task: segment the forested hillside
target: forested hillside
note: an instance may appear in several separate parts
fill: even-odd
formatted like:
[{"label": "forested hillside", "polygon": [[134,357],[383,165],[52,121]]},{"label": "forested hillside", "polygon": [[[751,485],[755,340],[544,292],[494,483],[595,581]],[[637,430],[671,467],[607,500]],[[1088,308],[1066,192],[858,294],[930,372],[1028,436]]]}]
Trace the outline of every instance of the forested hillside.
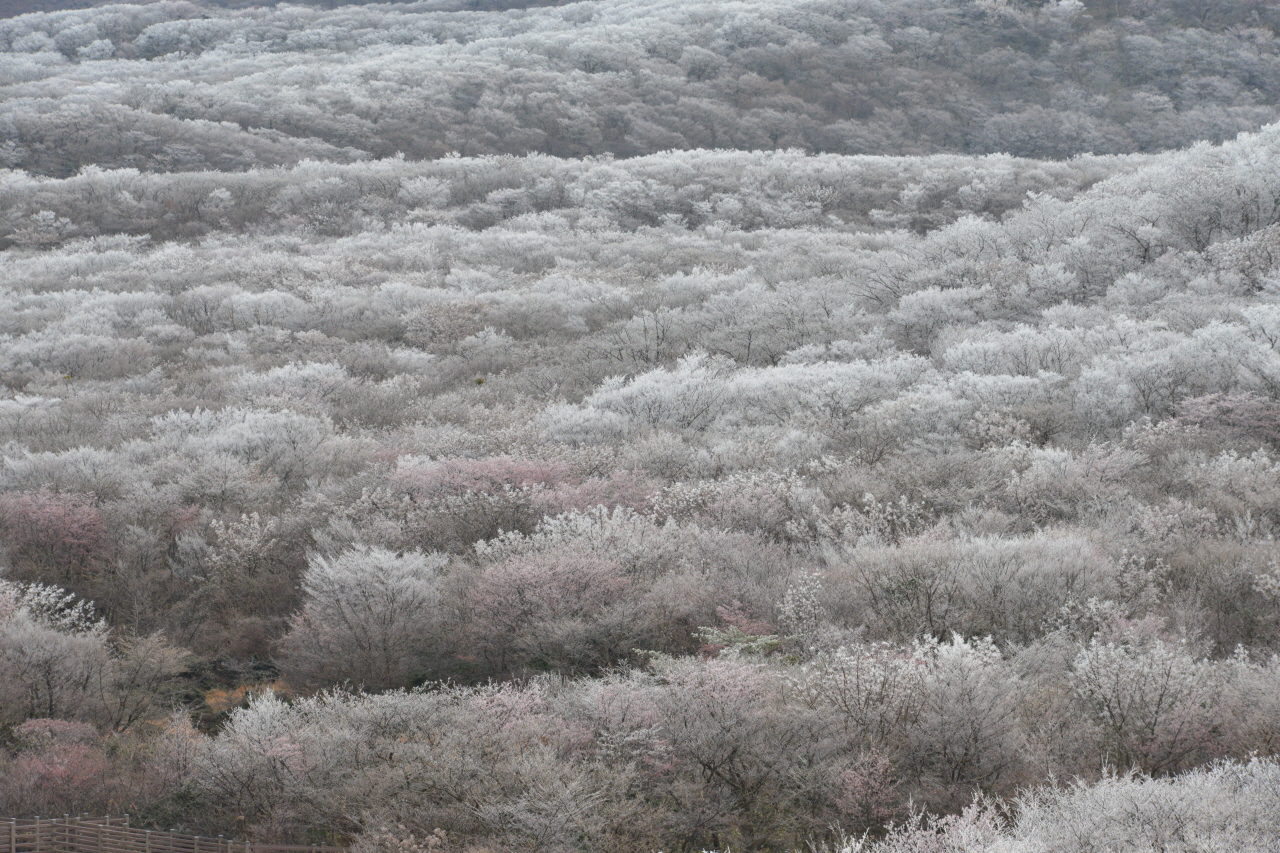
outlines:
[{"label": "forested hillside", "polygon": [[612,0],[496,12],[437,5],[226,9],[166,0],[0,21],[0,76],[0,399],[0,815],[130,812],[136,824],[270,841],[354,844],[360,853],[635,851],[1266,851],[1280,840],[1280,545],[1280,147],[1271,8],[1241,3],[764,2],[699,4]]},{"label": "forested hillside", "polygon": [[414,159],[448,154],[639,155],[690,148],[787,149],[846,154],[1008,153],[1029,158],[1154,151],[1231,138],[1280,117],[1280,56],[1275,35],[1280,13],[1267,3],[1208,0],[1107,0],[1022,4],[997,0],[751,0],[701,3],[684,0],[612,0],[491,13],[459,12],[453,2],[320,8],[290,5],[232,10],[180,0],[0,20],[1,165],[64,177],[89,164],[160,171],[290,165],[307,158],[352,162],[402,153]]}]

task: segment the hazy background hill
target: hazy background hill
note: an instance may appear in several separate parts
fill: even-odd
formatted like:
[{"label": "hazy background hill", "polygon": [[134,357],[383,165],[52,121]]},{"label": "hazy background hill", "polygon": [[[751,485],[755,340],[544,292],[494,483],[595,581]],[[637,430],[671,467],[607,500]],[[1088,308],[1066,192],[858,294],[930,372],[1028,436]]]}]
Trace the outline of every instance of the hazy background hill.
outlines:
[{"label": "hazy background hill", "polygon": [[635,156],[673,148],[798,149],[817,152],[895,154],[1004,152],[1030,157],[1153,151],[1228,138],[1276,119],[1280,86],[1275,7],[1264,4],[1154,0],[1140,4],[1062,2],[1026,5],[965,0],[676,2],[672,0],[615,0],[498,12],[458,12],[454,3],[227,9],[179,0],[23,16],[0,23],[0,130],[0,165],[63,176],[89,163],[153,170],[238,169],[316,158],[345,161],[403,153],[410,158],[496,153]]},{"label": "hazy background hill", "polygon": [[[464,11],[501,11],[546,6],[564,6],[569,0],[435,0],[417,4],[439,10]],[[0,0],[0,18],[16,17],[20,15],[81,9],[113,5],[109,0]],[[220,2],[210,1],[202,5],[225,8],[243,8],[251,6],[276,6],[276,2],[252,2],[248,0],[227,0]],[[314,2],[299,4],[330,8],[346,5],[364,5],[360,3],[329,2],[318,0]],[[147,5],[143,2],[129,5]]]}]

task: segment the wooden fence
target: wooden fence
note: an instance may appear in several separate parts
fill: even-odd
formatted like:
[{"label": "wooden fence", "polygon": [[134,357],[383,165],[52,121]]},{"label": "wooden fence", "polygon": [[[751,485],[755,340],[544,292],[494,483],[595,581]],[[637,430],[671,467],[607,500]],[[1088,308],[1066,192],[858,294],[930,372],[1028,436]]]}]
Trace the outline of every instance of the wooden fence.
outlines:
[{"label": "wooden fence", "polygon": [[193,836],[172,831],[145,830],[129,826],[129,816],[87,817],[37,818],[33,820],[18,820],[0,821],[0,853],[347,853],[346,848],[329,846],[275,845],[233,840],[222,837]]}]

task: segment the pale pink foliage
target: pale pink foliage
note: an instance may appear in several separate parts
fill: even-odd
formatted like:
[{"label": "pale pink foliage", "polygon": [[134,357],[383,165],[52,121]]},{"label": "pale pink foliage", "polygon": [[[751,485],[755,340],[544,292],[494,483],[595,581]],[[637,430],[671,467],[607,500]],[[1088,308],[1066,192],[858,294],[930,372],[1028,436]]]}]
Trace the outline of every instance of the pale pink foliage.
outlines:
[{"label": "pale pink foliage", "polygon": [[10,814],[36,813],[53,814],[74,813],[85,809],[104,806],[120,784],[104,749],[103,739],[95,727],[87,724],[56,719],[32,719],[15,728],[13,734],[18,751],[6,767],[0,758],[0,801]]},{"label": "pale pink foliage", "polygon": [[897,815],[901,808],[901,800],[892,764],[886,756],[873,751],[857,756],[839,776],[838,783],[833,799],[847,829],[861,831],[886,825]]},{"label": "pale pink foliage", "polygon": [[1273,400],[1252,393],[1217,393],[1181,401],[1176,405],[1177,420],[1182,423],[1250,440],[1280,443],[1280,404]]},{"label": "pale pink foliage", "polygon": [[107,555],[108,539],[103,519],[91,496],[71,493],[58,493],[46,489],[33,492],[8,493],[0,495],[0,530],[4,535],[10,556],[20,574],[38,577],[51,575],[63,581],[79,579],[98,565]]},{"label": "pale pink foliage", "polygon": [[629,471],[611,472],[607,477],[591,477],[577,482],[566,481],[536,492],[533,499],[533,506],[544,515],[551,516],[569,512],[581,512],[599,506],[610,508],[620,507],[642,511],[648,509],[658,484],[642,474]]},{"label": "pale pink foliage", "polygon": [[498,456],[483,458],[450,458],[423,465],[408,465],[399,470],[392,478],[393,485],[407,491],[420,501],[449,497],[462,497],[470,494],[497,495],[513,492],[527,493],[535,509],[542,515],[557,515],[565,512],[586,510],[597,506],[645,509],[658,485],[644,475],[629,471],[614,471],[605,476],[580,476],[567,463],[555,461]]},{"label": "pale pink foliage", "polygon": [[20,748],[24,751],[43,751],[60,746],[83,745],[95,745],[101,743],[101,735],[95,727],[86,723],[59,719],[38,718],[28,720],[13,729],[13,735]]},{"label": "pale pink foliage", "polygon": [[[386,498],[379,501],[404,519],[395,521],[412,544],[454,551],[465,551],[477,541],[497,536],[504,532],[532,530],[542,518],[599,507],[645,509],[658,486],[643,475],[625,470],[611,472],[606,476],[583,476],[564,462],[504,456],[480,458],[449,458],[431,462],[401,461],[399,469],[389,478]],[[377,498],[374,494],[361,499],[366,504]]]}]

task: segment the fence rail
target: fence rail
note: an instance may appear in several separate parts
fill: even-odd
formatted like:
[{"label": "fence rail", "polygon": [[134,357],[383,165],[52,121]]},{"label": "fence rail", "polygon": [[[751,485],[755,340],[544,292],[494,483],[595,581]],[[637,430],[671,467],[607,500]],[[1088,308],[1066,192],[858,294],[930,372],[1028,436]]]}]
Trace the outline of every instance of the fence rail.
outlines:
[{"label": "fence rail", "polygon": [[223,837],[194,836],[176,832],[140,829],[129,826],[129,816],[122,816],[42,818],[0,821],[0,853],[347,853],[347,848],[330,846],[276,845],[233,840]]}]

